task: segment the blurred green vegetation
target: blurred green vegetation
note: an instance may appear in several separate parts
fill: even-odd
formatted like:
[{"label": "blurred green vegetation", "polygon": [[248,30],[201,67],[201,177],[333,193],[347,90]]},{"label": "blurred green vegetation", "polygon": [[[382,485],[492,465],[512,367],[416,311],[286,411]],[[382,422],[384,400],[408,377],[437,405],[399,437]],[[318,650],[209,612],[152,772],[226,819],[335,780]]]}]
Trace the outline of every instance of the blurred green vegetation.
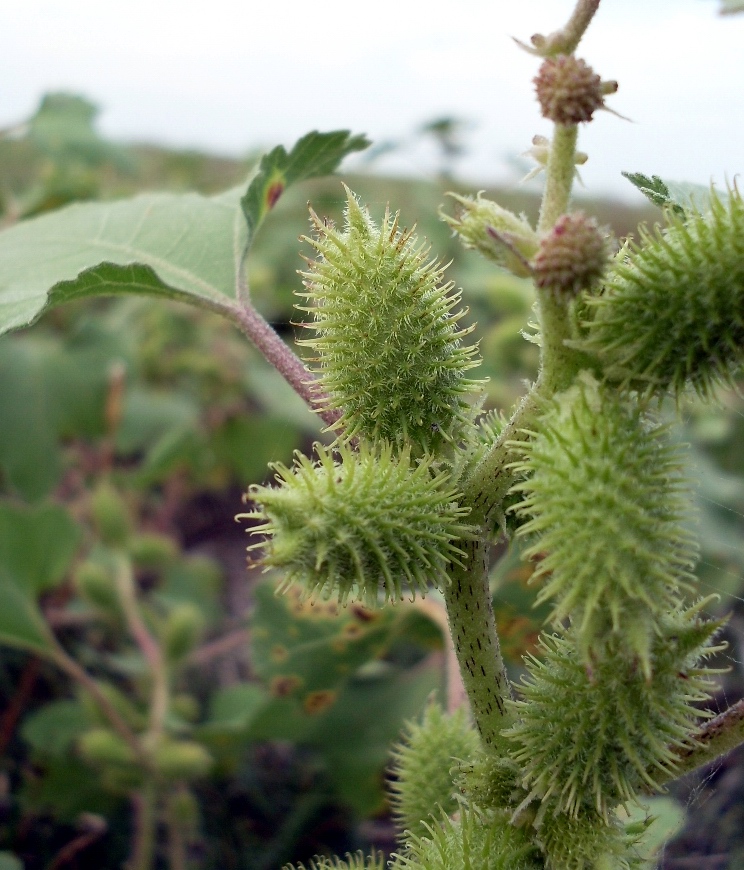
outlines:
[{"label": "blurred green vegetation", "polygon": [[[172,700],[166,726],[170,742],[197,747],[209,761],[199,775],[174,773],[174,792],[191,815],[187,848],[195,867],[268,869],[323,853],[393,845],[360,821],[386,815],[383,785],[389,744],[443,682],[441,631],[430,610],[410,604],[374,614],[359,607],[343,612],[272,595],[271,583],[245,568],[245,529],[233,522],[247,485],[269,478],[268,461],[291,461],[292,451],[320,436],[320,423],[229,322],[201,311],[142,298],[75,303],[48,313],[32,330],[0,338],[0,554],[0,569],[27,579],[23,625],[4,618],[0,602],[0,661],[0,866],[12,868],[15,854],[27,870],[64,866],[68,852],[78,868],[118,867],[128,854],[131,825],[126,799],[137,782],[131,764],[93,746],[108,726],[92,698],[34,653],[54,637],[84,666],[131,727],[140,728],[147,715],[152,678],[141,650],[134,644],[113,589],[115,550],[123,544],[135,569],[136,588],[147,628],[169,650]],[[32,119],[0,135],[0,223],[7,225],[80,199],[110,199],[152,189],[215,191],[246,183],[257,155],[238,160],[106,142],[95,132],[95,107],[77,95],[47,96]],[[536,370],[538,350],[521,335],[532,315],[531,284],[497,272],[475,253],[462,251],[437,213],[449,190],[472,193],[455,182],[383,178],[368,174],[343,177],[378,219],[389,205],[428,242],[464,295],[484,359],[479,375],[488,378],[486,406],[508,411]],[[724,595],[725,610],[744,593],[744,400],[725,391],[715,407],[686,402],[684,438],[693,445],[702,544],[701,583]],[[339,178],[313,180],[288,191],[268,217],[253,248],[249,278],[257,306],[289,342],[297,330],[300,254],[310,255],[307,201],[319,215],[339,222],[345,198]],[[532,648],[544,614],[534,610],[529,568],[512,546],[493,570],[494,601],[504,646],[515,676],[523,653]],[[581,206],[623,238],[659,212],[582,198]],[[537,196],[515,189],[486,192],[505,206],[535,218]],[[57,553],[55,565],[39,566],[39,552]],[[40,515],[50,529],[39,539]]]}]

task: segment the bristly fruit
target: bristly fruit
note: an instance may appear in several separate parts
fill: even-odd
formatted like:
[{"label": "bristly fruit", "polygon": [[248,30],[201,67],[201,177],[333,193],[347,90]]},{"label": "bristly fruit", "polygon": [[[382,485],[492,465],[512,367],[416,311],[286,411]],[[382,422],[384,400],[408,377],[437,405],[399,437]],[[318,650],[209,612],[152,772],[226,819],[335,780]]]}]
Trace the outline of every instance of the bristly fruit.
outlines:
[{"label": "bristly fruit", "polygon": [[613,82],[603,83],[601,79],[586,62],[572,55],[560,54],[545,59],[534,81],[537,96],[543,116],[557,124],[572,125],[593,120],[593,113],[604,106],[604,96],[617,90],[617,85]]},{"label": "bristly fruit", "polygon": [[669,597],[678,586],[690,582],[697,548],[681,524],[687,513],[687,487],[678,450],[667,441],[665,428],[652,425],[637,408],[626,404],[584,372],[571,389],[556,397],[539,416],[532,439],[514,446],[525,456],[513,469],[527,478],[513,487],[524,499],[512,508],[525,520],[518,534],[532,536],[526,557],[539,560],[533,578],[546,581],[536,600],[555,600],[554,621],[558,623],[571,616],[584,660],[603,643],[619,636],[640,660],[643,672],[649,675],[655,613],[668,606]]},{"label": "bristly fruit", "polygon": [[420,836],[413,834],[407,838],[405,849],[393,856],[389,870],[473,870],[538,870],[544,866],[528,832],[510,824],[508,812],[483,813],[473,807],[465,806],[456,820],[444,815],[435,823],[427,826],[427,833]]},{"label": "bristly fruit", "polygon": [[339,462],[334,461],[332,450],[316,443],[316,463],[296,452],[292,469],[280,463],[273,464],[279,486],[251,486],[247,495],[256,505],[256,510],[238,517],[261,520],[261,524],[249,531],[270,536],[267,541],[249,545],[249,550],[265,546],[264,564],[285,570],[280,592],[297,581],[311,597],[337,596],[342,605],[351,600],[361,600],[373,607],[385,600],[400,600],[407,592],[424,594],[431,583],[440,586],[448,582],[446,566],[461,559],[460,540],[473,534],[463,520],[469,511],[457,506],[457,494],[446,473],[433,471],[431,459],[413,463],[408,448],[395,455],[389,443],[372,445],[362,442],[357,453],[342,444],[338,450]]},{"label": "bristly fruit", "polygon": [[609,246],[607,233],[599,228],[596,221],[579,211],[562,215],[548,233],[541,239],[538,252],[531,264],[536,286],[542,290],[564,297],[574,297],[584,290],[591,291],[599,285],[609,263]]},{"label": "bristly fruit", "polygon": [[470,330],[456,326],[465,310],[454,311],[461,298],[450,283],[442,285],[443,267],[428,257],[428,249],[419,245],[413,233],[399,229],[398,216],[387,212],[379,229],[349,189],[343,232],[325,224],[312,212],[317,238],[308,240],[319,254],[303,274],[308,306],[300,307],[314,318],[304,325],[316,331],[317,337],[301,342],[318,353],[313,362],[321,385],[328,398],[324,409],[339,409],[338,431],[345,441],[358,436],[372,440],[385,439],[397,447],[412,441],[421,451],[432,452],[457,436],[472,418],[467,397],[480,383],[466,378],[465,372],[479,364],[475,347],[461,344]]},{"label": "bristly fruit", "polygon": [[685,219],[667,211],[668,228],[654,232],[642,231],[641,244],[632,244],[618,256],[601,295],[588,301],[590,320],[586,339],[578,343],[581,349],[595,353],[604,365],[606,377],[640,394],[646,400],[671,393],[677,396],[689,385],[706,397],[718,382],[730,382],[744,359],[744,203],[738,188],[732,188],[726,201],[713,194],[709,212],[688,214]]},{"label": "bristly fruit", "polygon": [[385,870],[387,864],[384,855],[374,853],[366,858],[361,851],[354,854],[347,853],[343,860],[336,857],[318,856],[311,860],[308,867],[301,863],[297,865],[285,865],[282,870]]},{"label": "bristly fruit", "polygon": [[400,832],[425,837],[428,823],[435,823],[441,812],[451,815],[458,807],[455,769],[459,763],[465,763],[475,756],[480,746],[478,734],[468,722],[465,707],[450,714],[445,714],[437,704],[430,703],[424,713],[422,723],[408,723],[403,741],[393,749],[393,773],[395,777],[390,786],[394,816]]},{"label": "bristly fruit", "polygon": [[589,670],[578,655],[572,629],[541,639],[541,661],[530,654],[526,660],[528,675],[521,688],[522,699],[513,703],[519,720],[504,734],[516,742],[511,758],[523,769],[523,786],[530,791],[527,800],[551,801],[556,810],[577,818],[592,809],[608,823],[617,804],[633,800],[640,789],[659,790],[662,783],[673,776],[676,764],[675,748],[695,746],[694,732],[701,713],[695,705],[708,697],[711,671],[698,665],[700,660],[717,650],[709,642],[722,623],[702,620],[698,612],[702,602],[686,610],[679,608],[660,617],[652,649],[653,675],[649,680],[626,653],[620,640],[609,645]]}]

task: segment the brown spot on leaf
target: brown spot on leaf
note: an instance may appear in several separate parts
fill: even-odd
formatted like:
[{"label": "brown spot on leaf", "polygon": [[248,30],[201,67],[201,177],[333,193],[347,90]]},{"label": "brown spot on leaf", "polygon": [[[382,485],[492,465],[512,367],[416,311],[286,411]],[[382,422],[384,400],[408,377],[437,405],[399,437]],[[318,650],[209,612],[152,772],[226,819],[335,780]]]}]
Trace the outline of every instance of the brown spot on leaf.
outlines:
[{"label": "brown spot on leaf", "polygon": [[289,657],[289,653],[286,647],[280,644],[277,644],[272,647],[270,654],[272,661],[279,663],[284,662]]},{"label": "brown spot on leaf", "polygon": [[305,698],[303,705],[304,709],[310,715],[315,715],[322,712],[335,703],[337,696],[337,692],[330,690],[319,690],[308,694]]},{"label": "brown spot on leaf", "polygon": [[282,698],[290,695],[301,686],[302,682],[301,678],[295,675],[278,675],[271,680],[270,687],[270,692],[273,697]]},{"label": "brown spot on leaf", "polygon": [[266,194],[266,200],[269,209],[272,209],[284,191],[285,189],[285,184],[280,181],[275,181],[269,185]]}]

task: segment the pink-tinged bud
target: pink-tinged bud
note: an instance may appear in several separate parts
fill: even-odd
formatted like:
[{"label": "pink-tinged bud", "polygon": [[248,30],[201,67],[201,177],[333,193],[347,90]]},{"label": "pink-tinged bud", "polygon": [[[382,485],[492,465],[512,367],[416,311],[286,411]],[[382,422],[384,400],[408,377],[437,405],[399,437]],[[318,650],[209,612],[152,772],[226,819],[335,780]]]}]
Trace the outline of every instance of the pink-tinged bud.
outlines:
[{"label": "pink-tinged bud", "polygon": [[606,234],[602,232],[595,221],[580,211],[562,215],[548,234],[541,240],[539,250],[532,263],[533,273],[536,285],[540,289],[562,295],[575,296],[583,290],[591,290],[601,281],[609,260],[609,248]]},{"label": "pink-tinged bud", "polygon": [[570,125],[591,121],[594,112],[604,106],[604,97],[608,93],[607,84],[613,85],[611,92],[617,89],[616,83],[603,83],[601,79],[586,62],[571,55],[559,55],[545,59],[534,81],[543,116],[558,124]]}]

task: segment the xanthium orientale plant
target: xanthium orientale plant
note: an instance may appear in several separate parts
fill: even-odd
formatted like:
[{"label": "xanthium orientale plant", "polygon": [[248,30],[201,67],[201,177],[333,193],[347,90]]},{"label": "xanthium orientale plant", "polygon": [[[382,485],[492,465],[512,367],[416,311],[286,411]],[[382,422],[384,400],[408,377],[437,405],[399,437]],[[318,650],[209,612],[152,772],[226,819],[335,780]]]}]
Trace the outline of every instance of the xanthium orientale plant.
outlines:
[{"label": "xanthium orientale plant", "polygon": [[[662,399],[691,387],[707,397],[717,383],[730,381],[744,354],[744,205],[736,188],[724,200],[712,195],[710,210],[669,216],[666,229],[647,232],[612,258],[609,234],[587,215],[570,209],[578,126],[591,121],[618,85],[602,80],[574,51],[598,4],[580,2],[564,31],[532,41],[543,62],[534,83],[543,115],[555,124],[545,161],[546,185],[538,227],[485,199],[456,196],[457,214],[443,216],[462,242],[518,276],[532,276],[537,290],[541,365],[538,378],[510,418],[498,427],[478,421],[477,382],[467,378],[477,351],[458,324],[460,295],[444,280],[442,268],[389,211],[379,227],[349,190],[343,229],[327,225],[313,213],[315,258],[303,274],[306,323],[319,408],[336,414],[330,426],[337,439],[331,448],[317,446],[314,460],[298,454],[293,468],[277,465],[276,483],[248,491],[266,565],[284,568],[287,583],[300,583],[307,594],[377,604],[435,586],[442,593],[473,720],[431,706],[394,753],[392,799],[402,846],[389,865],[397,870],[468,868],[630,868],[644,865],[640,827],[624,823],[622,810],[716,751],[695,704],[707,698],[713,672],[704,662],[714,653],[721,622],[706,618],[694,593],[695,543],[685,525],[690,501],[683,456],[653,412]],[[488,546],[507,511],[537,565],[538,600],[552,604],[552,617],[520,688],[510,686],[501,658],[488,591]],[[320,858],[317,868],[380,866],[374,855],[365,866],[357,856],[339,864]]]},{"label": "xanthium orientale plant", "polygon": [[[690,497],[683,455],[655,414],[662,401],[691,389],[709,399],[717,385],[732,383],[744,357],[744,201],[735,186],[700,209],[672,201],[660,179],[647,180],[657,201],[668,204],[665,228],[644,232],[613,256],[608,232],[569,203],[576,167],[587,159],[576,147],[579,125],[591,122],[617,88],[575,54],[600,0],[579,0],[566,26],[525,46],[542,61],[534,83],[543,116],[555,124],[551,141],[536,136],[532,153],[546,176],[538,226],[483,197],[455,196],[455,213],[442,216],[464,245],[517,276],[535,279],[539,375],[510,415],[481,414],[481,383],[469,375],[479,362],[456,290],[428,249],[388,211],[379,226],[349,189],[343,228],[311,214],[313,256],[302,274],[308,367],[290,351],[252,306],[244,266],[255,233],[288,184],[333,171],[345,155],[367,144],[345,132],[307,135],[290,153],[279,147],[265,156],[237,210],[233,193],[189,204],[166,197],[76,210],[93,227],[114,208],[123,226],[136,218],[139,259],[131,260],[112,220],[96,237],[96,247],[69,254],[64,272],[40,287],[60,261],[59,234],[39,262],[35,235],[58,227],[54,214],[10,229],[0,239],[7,265],[6,329],[29,324],[47,304],[99,293],[146,293],[199,304],[234,321],[323,420],[334,441],[275,469],[273,484],[250,487],[246,514],[265,565],[283,572],[279,590],[302,588],[304,596],[377,606],[437,589],[444,601],[469,712],[430,705],[419,722],[411,723],[393,754],[391,801],[401,843],[388,864],[394,870],[611,870],[647,866],[643,846],[644,823],[629,822],[627,810],[680,774],[694,769],[744,741],[743,702],[707,722],[697,705],[708,696],[714,672],[706,662],[718,649],[722,621],[707,618],[693,588],[696,545],[685,528]],[[488,583],[491,544],[503,533],[524,537],[539,601],[552,606],[552,616],[520,686],[511,685],[502,659]],[[196,224],[224,240],[208,259],[196,241],[171,265],[158,256],[159,220],[180,239],[191,240]],[[315,859],[314,870],[380,870],[386,863],[379,855]],[[30,273],[17,264],[31,247],[35,256]],[[129,733],[133,758],[147,749]],[[222,257],[228,268],[207,272]]]}]

